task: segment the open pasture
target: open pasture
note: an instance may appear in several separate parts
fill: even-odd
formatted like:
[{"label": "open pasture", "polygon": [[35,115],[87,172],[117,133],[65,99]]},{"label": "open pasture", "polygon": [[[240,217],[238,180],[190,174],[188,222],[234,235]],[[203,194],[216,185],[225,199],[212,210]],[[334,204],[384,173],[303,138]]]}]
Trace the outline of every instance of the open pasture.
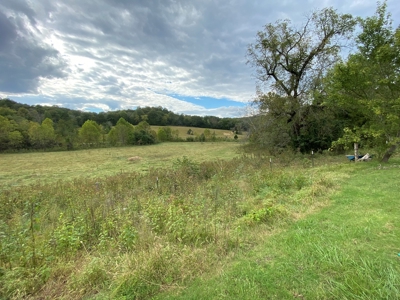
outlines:
[{"label": "open pasture", "polygon": [[[185,139],[188,137],[192,137],[199,136],[207,129],[205,128],[190,127],[184,126],[169,126],[172,130],[173,131],[177,131],[180,138]],[[217,138],[221,138],[229,140],[234,140],[235,133],[229,130],[215,129],[209,129],[212,135],[214,132]],[[242,133],[244,134],[238,134],[238,140],[244,140],[246,137],[246,133]],[[166,127],[164,126],[151,126],[151,128],[157,132],[160,127]],[[192,135],[187,134],[187,133],[190,128],[194,134]]]},{"label": "open pasture", "polygon": [[139,146],[112,148],[91,149],[66,152],[51,152],[8,154],[0,154],[0,189],[14,186],[30,184],[39,181],[43,183],[52,182],[59,180],[73,179],[83,177],[101,177],[113,175],[119,172],[128,172],[132,171],[145,172],[150,168],[159,167],[170,167],[175,160],[184,156],[188,157],[192,160],[198,162],[223,159],[230,159],[239,155],[237,150],[240,144],[234,143],[188,143],[165,143],[148,146]]}]

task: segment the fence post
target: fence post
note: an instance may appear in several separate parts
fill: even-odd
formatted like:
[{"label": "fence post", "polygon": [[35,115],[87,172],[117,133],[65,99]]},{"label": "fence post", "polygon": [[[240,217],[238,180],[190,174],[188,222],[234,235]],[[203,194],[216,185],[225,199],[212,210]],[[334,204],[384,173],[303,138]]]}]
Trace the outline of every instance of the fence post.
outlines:
[{"label": "fence post", "polygon": [[311,153],[312,155],[312,167],[314,167],[314,154],[313,149]]},{"label": "fence post", "polygon": [[358,160],[358,143],[354,143],[354,159],[356,163]]}]

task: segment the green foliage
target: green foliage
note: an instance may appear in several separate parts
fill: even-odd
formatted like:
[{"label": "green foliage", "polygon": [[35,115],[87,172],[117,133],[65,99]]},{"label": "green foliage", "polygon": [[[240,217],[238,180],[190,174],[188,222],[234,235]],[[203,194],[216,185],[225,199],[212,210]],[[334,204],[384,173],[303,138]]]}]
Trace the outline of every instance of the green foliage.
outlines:
[{"label": "green foliage", "polygon": [[198,174],[198,173],[200,169],[198,163],[195,162],[191,159],[184,155],[182,159],[176,159],[173,164],[176,169],[180,169],[188,176],[194,175]]},{"label": "green foliage", "polygon": [[47,118],[42,122],[41,126],[35,122],[30,122],[29,129],[28,134],[29,132],[29,137],[31,144],[40,149],[51,148],[55,145],[56,139],[55,131],[53,126],[53,122],[51,119]]},{"label": "green foliage", "polygon": [[14,130],[16,131],[11,131],[8,136],[9,142],[10,147],[14,149],[19,149],[22,147],[24,140],[24,138],[21,132]]},{"label": "green foliage", "polygon": [[349,56],[346,61],[336,65],[327,78],[326,84],[328,95],[326,101],[328,105],[346,112],[348,119],[343,136],[333,146],[347,145],[351,142],[359,142],[368,146],[377,148],[380,153],[386,151],[383,159],[387,162],[399,143],[400,109],[400,79],[398,71],[400,65],[399,46],[400,29],[392,30],[390,16],[386,11],[386,3],[379,4],[375,16],[359,20],[362,30],[357,39],[359,52]]},{"label": "green foliage", "polygon": [[200,134],[199,138],[198,136],[198,141],[203,142],[207,141],[206,140],[206,138],[203,132],[202,134]]},{"label": "green foliage", "polygon": [[173,133],[171,128],[169,127],[161,127],[158,129],[157,136],[158,140],[162,142],[171,141],[173,141]]},{"label": "green foliage", "polygon": [[133,143],[139,145],[148,145],[153,144],[156,142],[157,134],[154,130],[152,130],[150,126],[146,121],[141,121],[138,125],[134,127],[133,134]]},{"label": "green foliage", "polygon": [[[325,9],[310,16],[306,25],[300,30],[292,27],[289,21],[279,21],[274,24],[267,24],[262,32],[258,33],[256,43],[249,46],[248,55],[250,63],[256,68],[261,82],[274,90],[265,94],[260,89],[254,103],[260,115],[249,120],[251,130],[250,141],[273,154],[282,152],[288,149],[305,152],[328,149],[331,145],[335,148],[347,148],[351,142],[358,142],[365,147],[375,148],[377,152],[383,154],[383,160],[387,161],[395,151],[400,142],[400,110],[399,66],[400,62],[400,29],[393,29],[386,2],[378,4],[376,14],[371,17],[356,19],[362,30],[356,38],[358,51],[352,54],[344,61],[337,61],[339,46],[331,43],[333,39],[348,36],[353,30],[356,20],[348,15],[340,15],[331,9]],[[334,65],[333,69],[323,67],[324,64]],[[306,39],[309,34],[319,37]]]},{"label": "green foliage", "polygon": [[14,120],[10,120],[7,118],[0,115],[0,150],[3,150],[9,148],[13,148],[17,149],[21,147],[23,143],[23,138],[22,134],[18,131],[18,125]]},{"label": "green foliage", "polygon": [[262,208],[251,212],[243,218],[245,223],[246,223],[249,225],[255,224],[258,223],[266,222],[269,220],[273,213],[271,209],[272,208]]},{"label": "green foliage", "polygon": [[108,141],[111,145],[116,146],[122,146],[130,144],[133,144],[134,132],[134,127],[124,119],[120,118],[117,123],[116,126],[112,127],[108,134]]},{"label": "green foliage", "polygon": [[53,235],[51,242],[54,246],[56,252],[60,255],[67,254],[65,253],[73,254],[82,247],[83,240],[86,233],[85,224],[82,218],[77,218],[77,220],[71,221],[67,221],[63,213],[61,213],[58,220],[58,227],[54,230]]},{"label": "green foliage", "polygon": [[326,8],[315,12],[307,18],[307,23],[299,28],[294,28],[291,24],[289,20],[280,20],[273,24],[271,23],[265,26],[263,31],[258,32],[255,44],[250,45],[248,51],[249,62],[256,68],[258,77],[263,83],[267,83],[276,90],[277,95],[290,98],[291,105],[301,103],[295,101],[301,94],[310,92],[314,83],[318,80],[321,75],[321,68],[335,60],[339,50],[339,46],[334,40],[335,38],[346,37],[354,30],[355,22],[351,15],[344,15],[338,14],[333,8]]},{"label": "green foliage", "polygon": [[70,119],[68,120],[61,119],[56,125],[55,131],[57,136],[57,142],[65,149],[70,150],[74,149],[77,145],[78,134],[77,127],[73,120]]},{"label": "green foliage", "polygon": [[293,27],[289,20],[280,20],[273,24],[269,23],[265,26],[263,31],[258,32],[255,43],[250,45],[248,49],[248,61],[256,70],[260,86],[266,86],[267,94],[259,88],[257,97],[254,102],[257,110],[257,118],[250,119],[251,133],[250,141],[267,149],[272,153],[278,153],[286,149],[298,150],[306,152],[312,149],[326,149],[330,142],[329,137],[335,134],[335,124],[323,121],[330,114],[317,101],[313,102],[313,95],[322,92],[321,80],[326,71],[333,63],[339,59],[338,55],[340,48],[339,39],[349,37],[353,30],[356,22],[352,16],[339,14],[331,8],[326,8],[315,12],[307,18],[305,25],[298,28]]},{"label": "green foliage", "polygon": [[203,133],[206,140],[210,140],[211,138],[211,131],[209,129],[205,129]]},{"label": "green foliage", "polygon": [[79,131],[79,136],[81,140],[81,142],[89,146],[96,145],[100,142],[101,136],[101,129],[99,125],[94,121],[90,120],[87,120],[82,126],[82,127]]},{"label": "green foliage", "polygon": [[134,226],[128,223],[123,226],[119,236],[119,241],[121,245],[121,250],[124,251],[128,251],[132,249],[133,249],[138,237],[137,231]]}]

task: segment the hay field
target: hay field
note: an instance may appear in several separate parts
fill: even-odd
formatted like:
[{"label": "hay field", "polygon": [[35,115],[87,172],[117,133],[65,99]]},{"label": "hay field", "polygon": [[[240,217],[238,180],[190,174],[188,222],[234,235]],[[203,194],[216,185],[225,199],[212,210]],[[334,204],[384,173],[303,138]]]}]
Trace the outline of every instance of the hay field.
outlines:
[{"label": "hay field", "polygon": [[[185,139],[188,137],[200,136],[204,132],[205,128],[190,127],[182,126],[167,126],[169,127],[174,131],[178,130],[179,136],[179,137]],[[228,130],[216,129],[209,129],[211,133],[211,134],[215,132],[217,138],[227,138],[231,140],[234,140],[234,135],[235,135],[232,131]],[[246,138],[246,134],[238,134],[238,140],[242,140]],[[166,126],[151,126],[151,128],[157,132],[157,130],[161,127],[168,127]],[[187,133],[190,128],[193,132],[193,135],[188,135]]]},{"label": "hay field", "polygon": [[198,162],[222,159],[230,159],[238,155],[238,143],[186,143],[165,143],[148,146],[139,146],[112,148],[57,152],[24,153],[14,154],[0,154],[0,190],[14,186],[31,184],[39,181],[43,183],[73,179],[83,177],[101,177],[113,175],[119,172],[128,172],[132,171],[145,172],[151,168],[156,167],[172,167],[174,161],[179,158],[186,156],[193,160]]}]

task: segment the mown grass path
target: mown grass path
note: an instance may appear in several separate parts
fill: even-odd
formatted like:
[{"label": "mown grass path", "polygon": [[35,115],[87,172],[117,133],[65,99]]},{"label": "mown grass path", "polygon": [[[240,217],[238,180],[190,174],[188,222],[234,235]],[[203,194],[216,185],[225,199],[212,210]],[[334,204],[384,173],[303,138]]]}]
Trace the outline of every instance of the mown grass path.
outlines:
[{"label": "mown grass path", "polygon": [[382,167],[376,164],[362,163],[354,166],[355,170],[342,186],[341,190],[332,197],[331,203],[320,211],[294,223],[286,230],[267,239],[266,243],[254,249],[214,278],[198,280],[178,294],[163,294],[158,299],[341,299],[400,299],[400,166],[394,163]]}]

